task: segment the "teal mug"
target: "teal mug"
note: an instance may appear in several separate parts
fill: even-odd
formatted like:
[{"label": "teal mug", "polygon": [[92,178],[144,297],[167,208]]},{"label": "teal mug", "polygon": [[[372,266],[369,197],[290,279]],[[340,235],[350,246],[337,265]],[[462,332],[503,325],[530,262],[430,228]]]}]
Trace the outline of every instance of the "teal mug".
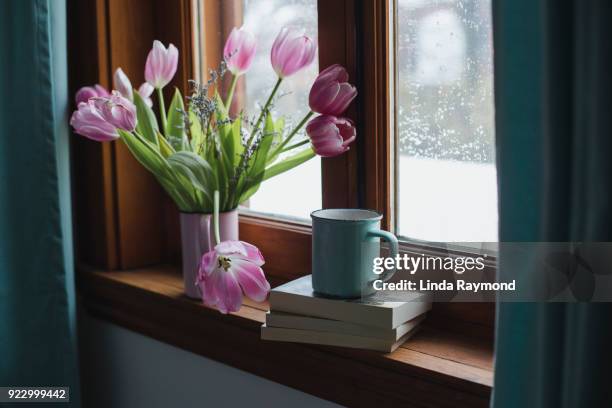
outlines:
[{"label": "teal mug", "polygon": [[380,222],[382,215],[375,211],[362,209],[323,209],[311,212],[312,224],[312,280],[313,290],[318,294],[325,296],[339,298],[357,298],[374,292],[372,283],[378,279],[387,280],[393,275],[394,271],[381,275],[375,275],[373,268],[375,258],[380,256],[380,238],[389,242],[391,249],[391,256],[395,257],[398,252],[398,239],[391,233],[380,229]]}]

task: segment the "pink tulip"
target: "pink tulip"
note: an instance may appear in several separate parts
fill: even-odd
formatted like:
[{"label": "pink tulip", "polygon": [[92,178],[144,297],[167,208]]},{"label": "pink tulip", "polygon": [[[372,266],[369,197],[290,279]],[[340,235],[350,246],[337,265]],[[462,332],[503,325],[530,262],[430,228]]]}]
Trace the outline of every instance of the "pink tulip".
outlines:
[{"label": "pink tulip", "polygon": [[118,138],[119,136],[114,126],[105,120],[95,103],[96,98],[92,98],[87,102],[81,102],[77,110],[73,114],[70,121],[71,126],[74,128],[75,132],[90,139],[101,142],[114,140]]},{"label": "pink tulip", "polygon": [[123,96],[133,102],[133,90],[131,82],[127,76],[121,68],[117,68],[114,75],[113,80],[114,89],[118,91]]},{"label": "pink tulip", "polygon": [[349,145],[356,137],[356,131],[353,123],[351,120],[328,115],[321,115],[311,120],[306,127],[306,131],[311,141],[315,152],[322,157],[331,157],[339,155],[349,150]]},{"label": "pink tulip", "polygon": [[90,98],[87,102],[81,102],[71,118],[70,123],[77,133],[93,140],[103,142],[117,139],[119,136],[116,130],[118,128],[128,131],[133,131],[136,125],[136,109],[133,103],[121,96],[118,92],[114,91],[109,98],[101,97]]},{"label": "pink tulip", "polygon": [[155,88],[162,88],[170,82],[176,73],[178,62],[178,49],[171,43],[166,50],[164,46],[159,40],[154,40],[152,48],[147,57],[145,68],[145,80]]},{"label": "pink tulip", "polygon": [[152,94],[154,90],[154,87],[150,84],[147,82],[143,82],[145,83],[142,83],[137,92],[148,106],[152,107],[153,103],[151,97]]},{"label": "pink tulip", "polygon": [[255,56],[256,48],[256,40],[252,34],[242,28],[239,29],[233,28],[225,43],[223,54],[229,70],[236,76],[245,73],[251,65]]},{"label": "pink tulip", "polygon": [[87,102],[90,98],[97,97],[107,97],[111,94],[103,86],[96,84],[97,85],[83,87],[78,90],[75,96],[75,101],[78,106],[82,102]]},{"label": "pink tulip", "polygon": [[275,71],[280,78],[284,78],[297,72],[311,64],[315,57],[317,46],[313,39],[291,28],[284,27],[280,31],[273,44],[271,52],[271,62]]},{"label": "pink tulip", "polygon": [[235,312],[239,310],[242,304],[243,294],[257,302],[261,302],[265,300],[270,290],[270,286],[261,267],[264,263],[263,257],[257,247],[242,241],[226,241],[219,244],[212,250],[205,254],[202,258],[196,283],[201,290],[203,302],[208,306],[217,308],[221,313]]},{"label": "pink tulip", "polygon": [[335,64],[320,72],[310,91],[309,98],[309,104],[312,111],[327,115],[337,116],[342,114],[357,94],[356,88],[348,82],[348,74],[342,65]]}]

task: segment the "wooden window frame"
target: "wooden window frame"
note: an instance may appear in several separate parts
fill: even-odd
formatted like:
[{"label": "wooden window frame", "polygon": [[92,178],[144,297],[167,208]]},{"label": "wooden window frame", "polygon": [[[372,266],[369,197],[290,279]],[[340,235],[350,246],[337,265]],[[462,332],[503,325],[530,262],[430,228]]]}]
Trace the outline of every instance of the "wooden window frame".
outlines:
[{"label": "wooden window frame", "polygon": [[[160,302],[156,307],[175,307],[211,319],[213,315],[201,311],[170,289],[155,292],[158,283],[148,280],[151,274],[179,272],[176,266],[180,261],[180,239],[177,209],[151,175],[139,165],[122,143],[95,143],[75,136],[72,143],[75,237],[79,286],[89,309],[105,317],[167,341],[171,339],[149,327],[145,316],[131,317],[124,313],[139,313],[140,307],[130,304],[131,298],[119,299],[116,293],[130,293],[152,302]],[[395,74],[389,65],[390,35],[394,0],[318,0],[319,40],[319,66],[323,68],[337,62],[344,65],[358,88],[359,95],[346,114],[356,121],[358,136],[354,146],[344,155],[322,160],[323,208],[371,208],[383,214],[383,228],[394,230],[394,176],[391,165],[394,161],[392,112],[395,96],[392,92]],[[68,0],[69,32],[70,85],[72,95],[82,85],[98,83],[111,88],[113,68],[121,66],[136,86],[142,82],[145,57],[153,39],[174,43],[180,50],[179,72],[172,84],[184,91],[188,89],[188,80],[200,66],[217,66],[221,52],[222,42],[235,22],[231,17],[235,12],[224,12],[222,0],[205,0],[205,13],[218,17],[205,24],[207,39],[195,38],[193,28],[201,14],[195,12],[196,0]],[[311,272],[311,229],[308,225],[240,214],[240,238],[258,246],[266,257],[266,273],[273,286]],[[438,303],[427,318],[427,326],[447,332],[475,335],[490,347],[493,336],[494,304]],[[194,60],[193,45],[216,36],[216,40],[207,46],[202,59]],[[260,313],[246,308],[241,318],[250,320],[249,327],[262,318]],[[404,250],[422,253],[432,248],[412,244],[404,246]],[[485,396],[489,378],[481,381],[478,392]],[[289,350],[293,347],[274,344],[263,347]],[[386,369],[393,369],[395,363],[384,360]],[[167,277],[172,283],[165,287],[172,288],[177,277]],[[437,363],[430,363],[427,370],[434,371]],[[236,319],[218,323],[223,327]],[[183,346],[179,338],[172,343]],[[135,269],[132,279],[128,273]]]}]

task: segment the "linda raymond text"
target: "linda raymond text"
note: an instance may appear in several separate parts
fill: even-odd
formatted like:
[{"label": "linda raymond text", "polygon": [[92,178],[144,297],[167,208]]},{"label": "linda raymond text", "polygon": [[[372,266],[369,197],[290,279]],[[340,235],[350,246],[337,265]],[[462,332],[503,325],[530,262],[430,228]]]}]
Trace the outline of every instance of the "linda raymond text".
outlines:
[{"label": "linda raymond text", "polygon": [[434,282],[430,280],[402,280],[395,282],[385,282],[379,279],[373,282],[374,289],[378,291],[465,291],[469,292],[498,291],[514,291],[516,284],[515,280],[508,282],[470,282],[459,279],[455,281],[442,280],[438,282]]}]

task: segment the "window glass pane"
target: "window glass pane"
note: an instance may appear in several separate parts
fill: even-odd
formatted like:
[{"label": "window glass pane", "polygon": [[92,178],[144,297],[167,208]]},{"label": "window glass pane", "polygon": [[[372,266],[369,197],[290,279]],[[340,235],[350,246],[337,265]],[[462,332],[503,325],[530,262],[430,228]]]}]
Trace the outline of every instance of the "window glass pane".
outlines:
[{"label": "window glass pane", "polygon": [[[246,96],[245,109],[252,115],[266,100],[276,80],[276,76],[270,64],[270,49],[277,34],[283,26],[293,26],[304,29],[307,35],[317,38],[317,0],[245,0],[243,4],[243,17],[245,27],[254,34],[258,42],[257,54],[251,69],[246,75],[245,92]],[[309,220],[310,212],[321,207],[321,166],[319,156],[288,172],[275,177],[264,182],[257,193],[248,201],[250,209],[260,212],[271,213],[275,215],[295,217]],[[279,95],[274,107],[275,114],[285,116],[288,124],[297,124],[308,111],[308,92],[318,72],[318,57],[311,66],[283,81]],[[293,139],[296,143],[301,140],[301,136]]]},{"label": "window glass pane", "polygon": [[396,47],[398,99],[397,103],[398,151],[397,171],[398,231],[403,236],[422,240],[448,242],[455,241],[497,241],[497,190],[495,165],[491,6],[491,0],[397,0]]}]

